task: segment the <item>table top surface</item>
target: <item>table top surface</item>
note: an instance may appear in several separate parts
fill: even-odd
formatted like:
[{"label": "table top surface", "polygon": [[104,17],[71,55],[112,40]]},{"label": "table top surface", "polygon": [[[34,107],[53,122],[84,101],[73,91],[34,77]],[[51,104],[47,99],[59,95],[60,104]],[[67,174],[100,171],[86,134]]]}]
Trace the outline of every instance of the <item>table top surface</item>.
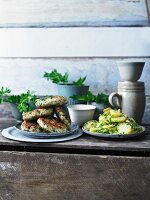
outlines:
[{"label": "table top surface", "polygon": [[[56,150],[56,153],[60,151],[72,152],[77,153],[75,152],[82,151],[87,152],[89,153],[93,151],[98,152],[107,151],[107,153],[111,151],[116,152],[114,151],[121,152],[141,152],[146,153],[144,152],[150,153],[150,125],[145,125],[146,129],[146,133],[142,136],[129,139],[104,139],[84,134],[79,138],[70,141],[57,143],[36,143],[20,142],[12,140],[10,140],[4,137],[0,134],[0,150],[13,150],[20,151],[18,150],[25,151],[38,151],[45,152],[43,151],[49,152],[53,151],[54,153]],[[7,128],[15,125],[16,124],[16,120],[12,119],[5,119],[1,118],[0,121],[0,132],[5,128]]]}]

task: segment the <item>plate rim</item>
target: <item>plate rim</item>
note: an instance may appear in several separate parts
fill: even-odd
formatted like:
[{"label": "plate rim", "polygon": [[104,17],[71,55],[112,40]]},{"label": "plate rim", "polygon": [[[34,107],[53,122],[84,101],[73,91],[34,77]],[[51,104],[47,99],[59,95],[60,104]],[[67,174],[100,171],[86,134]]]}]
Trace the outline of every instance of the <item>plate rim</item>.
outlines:
[{"label": "plate rim", "polygon": [[18,122],[14,127],[23,134],[27,137],[41,139],[48,138],[46,139],[54,137],[56,137],[54,138],[66,136],[71,134],[78,130],[79,129],[79,125],[74,123],[71,124],[76,126],[77,127],[72,130],[60,133],[61,132],[54,132],[50,133],[44,132],[32,132],[21,130],[22,129],[16,126],[20,126],[22,122]]},{"label": "plate rim", "polygon": [[[72,140],[78,138],[83,134],[82,130],[78,129],[78,131],[75,131],[74,134],[68,135],[67,137],[63,137],[49,138],[42,139],[38,138],[34,138],[28,137],[22,134],[19,130],[15,129],[15,126],[13,126],[2,130],[1,135],[6,138],[10,140],[13,140],[18,142],[22,142],[37,143],[51,143],[66,142],[70,140]],[[17,136],[15,134],[15,136],[10,133],[11,132],[13,131],[16,131]],[[16,137],[18,136],[19,134],[19,137]],[[20,139],[21,138],[23,139]]]},{"label": "plate rim", "polygon": [[114,134],[108,133],[110,134],[106,133],[100,133],[92,132],[85,130],[82,126],[82,131],[87,134],[92,136],[104,138],[129,138],[139,136],[143,134],[146,130],[147,129],[143,126],[139,125],[139,128],[140,126],[143,130],[140,131],[135,133],[129,134]]}]

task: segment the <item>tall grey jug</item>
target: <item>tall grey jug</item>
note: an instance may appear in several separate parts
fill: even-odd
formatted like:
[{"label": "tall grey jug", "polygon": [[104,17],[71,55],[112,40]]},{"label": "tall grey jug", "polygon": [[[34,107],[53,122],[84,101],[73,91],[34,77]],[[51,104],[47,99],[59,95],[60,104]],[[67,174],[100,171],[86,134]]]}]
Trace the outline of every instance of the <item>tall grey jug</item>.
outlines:
[{"label": "tall grey jug", "polygon": [[109,97],[109,102],[113,107],[118,109],[119,107],[122,111],[122,112],[130,117],[134,118],[137,121],[135,122],[141,123],[145,108],[145,89],[144,82],[135,82],[125,81],[123,82],[119,82],[118,85],[118,92],[113,92]]}]

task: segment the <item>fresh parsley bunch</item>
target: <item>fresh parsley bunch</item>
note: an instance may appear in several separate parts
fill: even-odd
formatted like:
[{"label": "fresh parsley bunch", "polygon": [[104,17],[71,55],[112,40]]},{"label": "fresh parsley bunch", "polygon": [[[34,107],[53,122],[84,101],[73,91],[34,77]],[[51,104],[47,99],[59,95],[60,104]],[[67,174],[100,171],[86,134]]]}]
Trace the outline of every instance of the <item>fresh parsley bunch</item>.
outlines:
[{"label": "fresh parsley bunch", "polygon": [[[55,69],[50,72],[51,73],[45,72],[43,77],[46,78],[48,79],[46,80],[50,80],[54,83],[59,84],[67,84],[65,85],[69,84],[69,83],[68,79],[69,75],[66,71],[65,74],[62,74],[60,73]],[[72,85],[79,86],[83,86],[86,79],[86,75],[85,77],[81,77],[77,80],[72,83]]]},{"label": "fresh parsley bunch", "polygon": [[23,112],[27,112],[32,110],[34,108],[31,106],[31,102],[33,102],[34,104],[36,97],[37,96],[33,94],[35,93],[29,90],[25,93],[23,93],[19,95],[11,95],[11,90],[8,88],[1,87],[0,92],[0,103],[6,102],[9,103],[14,103],[18,105],[18,107],[19,111],[23,113]]},{"label": "fresh parsley bunch", "polygon": [[105,93],[100,93],[99,95],[99,93],[96,95],[95,95],[90,91],[88,91],[86,95],[73,95],[71,98],[75,100],[77,100],[83,102],[88,102],[88,103],[93,102],[100,103],[98,104],[104,103],[108,103],[108,95],[104,94]]},{"label": "fresh parsley bunch", "polygon": [[20,98],[18,105],[18,107],[19,111],[23,113],[23,112],[27,112],[33,110],[33,107],[31,106],[31,102],[35,103],[36,98],[37,98],[35,94],[34,96],[34,92],[28,90],[27,92],[22,94],[19,96]]},{"label": "fresh parsley bunch", "polygon": [[5,96],[11,93],[11,90],[9,88],[5,87],[1,87],[0,92],[0,104],[4,102],[5,102]]},{"label": "fresh parsley bunch", "polygon": [[73,85],[78,86],[83,86],[86,79],[86,75],[85,77],[81,77],[76,81],[73,82]]},{"label": "fresh parsley bunch", "polygon": [[54,69],[53,71],[49,73],[47,72],[44,73],[44,77],[48,79],[46,80],[50,80],[54,83],[59,84],[67,84],[68,82],[68,78],[69,74],[67,72],[63,75],[60,73],[56,71],[58,70]]}]

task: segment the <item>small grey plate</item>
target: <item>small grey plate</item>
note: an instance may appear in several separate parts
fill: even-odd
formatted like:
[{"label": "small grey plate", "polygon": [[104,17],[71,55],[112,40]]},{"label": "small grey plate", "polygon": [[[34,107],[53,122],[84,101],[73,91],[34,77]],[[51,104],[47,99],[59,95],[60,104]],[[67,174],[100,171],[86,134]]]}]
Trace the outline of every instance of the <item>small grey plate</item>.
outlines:
[{"label": "small grey plate", "polygon": [[142,130],[136,133],[128,134],[114,134],[108,133],[110,134],[104,133],[97,133],[88,131],[82,128],[83,132],[85,132],[87,134],[98,137],[105,138],[113,138],[111,139],[120,138],[129,138],[136,137],[142,135],[143,135],[143,134],[145,131],[145,127],[141,126],[140,127]]},{"label": "small grey plate", "polygon": [[81,129],[79,129],[73,133],[73,134],[62,137],[45,139],[31,138],[26,136],[14,126],[12,127],[7,128],[2,131],[2,135],[6,138],[17,141],[28,142],[45,143],[46,141],[46,143],[63,142],[70,140],[72,140],[81,136],[83,133]]},{"label": "small grey plate", "polygon": [[61,132],[51,132],[53,133],[40,132],[36,133],[38,132],[30,132],[21,130],[21,123],[19,123],[15,126],[19,131],[23,132],[21,133],[28,137],[35,138],[44,139],[51,138],[56,137],[54,138],[59,137],[63,137],[69,135],[73,133],[80,128],[79,127],[77,124],[73,124],[72,122],[71,127],[72,128],[68,131],[60,133]]}]

